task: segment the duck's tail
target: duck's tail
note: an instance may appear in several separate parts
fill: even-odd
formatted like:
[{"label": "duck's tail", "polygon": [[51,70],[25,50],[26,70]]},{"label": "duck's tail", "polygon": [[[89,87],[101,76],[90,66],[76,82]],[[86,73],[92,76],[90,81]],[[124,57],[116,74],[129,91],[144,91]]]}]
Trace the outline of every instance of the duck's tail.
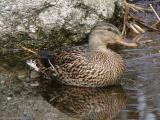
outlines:
[{"label": "duck's tail", "polygon": [[51,61],[53,61],[52,57],[53,57],[51,53],[53,52],[51,51],[41,50],[40,49],[39,54],[40,59],[36,60],[29,60],[26,62],[27,64],[28,65],[36,71],[40,71],[41,67],[43,67],[47,68],[51,66],[51,64],[52,66]]},{"label": "duck's tail", "polygon": [[56,73],[57,72],[53,64],[54,64],[53,55],[51,53],[54,51],[39,51],[39,59],[34,60],[30,60],[26,62],[27,64],[28,65],[36,71],[42,74],[44,78],[49,79],[55,79]]},{"label": "duck's tail", "polygon": [[37,65],[36,61],[34,60],[29,60],[25,63],[28,65],[36,71],[38,72],[40,69]]},{"label": "duck's tail", "polygon": [[40,50],[39,53],[40,57],[40,61],[43,66],[47,68],[51,66],[50,62],[53,62],[53,58],[52,53],[53,51],[44,50]]}]

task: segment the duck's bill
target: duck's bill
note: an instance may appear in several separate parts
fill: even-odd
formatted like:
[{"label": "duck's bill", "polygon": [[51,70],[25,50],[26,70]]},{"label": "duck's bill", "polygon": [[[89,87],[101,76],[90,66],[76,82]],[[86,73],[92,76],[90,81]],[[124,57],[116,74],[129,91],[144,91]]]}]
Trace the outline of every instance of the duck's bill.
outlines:
[{"label": "duck's bill", "polygon": [[116,41],[116,43],[125,47],[136,47],[139,46],[135,43],[130,43],[126,42],[123,38],[118,38]]}]

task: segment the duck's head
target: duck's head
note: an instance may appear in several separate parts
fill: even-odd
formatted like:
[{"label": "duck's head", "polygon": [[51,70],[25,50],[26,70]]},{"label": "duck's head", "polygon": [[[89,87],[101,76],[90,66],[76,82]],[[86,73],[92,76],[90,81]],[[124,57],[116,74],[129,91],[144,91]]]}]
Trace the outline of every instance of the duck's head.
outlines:
[{"label": "duck's head", "polygon": [[106,50],[106,46],[109,44],[114,45],[114,44],[121,45],[128,47],[135,47],[138,45],[134,43],[129,43],[125,42],[123,37],[118,29],[118,28],[111,24],[108,23],[104,25],[98,25],[94,27],[91,31],[89,38],[89,43],[90,49],[101,49],[105,47]]}]

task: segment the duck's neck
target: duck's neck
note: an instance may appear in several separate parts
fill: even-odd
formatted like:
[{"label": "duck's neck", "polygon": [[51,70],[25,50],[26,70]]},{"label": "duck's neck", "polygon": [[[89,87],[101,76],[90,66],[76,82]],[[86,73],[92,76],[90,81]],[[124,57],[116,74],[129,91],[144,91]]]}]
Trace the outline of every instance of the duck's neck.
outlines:
[{"label": "duck's neck", "polygon": [[92,52],[97,52],[95,51],[104,52],[108,50],[106,46],[108,46],[102,42],[104,41],[99,40],[101,39],[95,36],[92,37],[90,37],[89,40],[89,50]]}]

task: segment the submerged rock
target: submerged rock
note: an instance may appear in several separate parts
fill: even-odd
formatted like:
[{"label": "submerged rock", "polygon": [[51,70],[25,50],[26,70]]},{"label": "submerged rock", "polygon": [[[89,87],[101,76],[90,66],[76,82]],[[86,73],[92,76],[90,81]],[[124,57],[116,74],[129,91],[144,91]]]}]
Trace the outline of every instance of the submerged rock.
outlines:
[{"label": "submerged rock", "polygon": [[46,46],[47,47],[57,47],[59,46],[73,43],[78,42],[85,38],[87,34],[94,25],[99,21],[110,21],[115,24],[120,20],[122,12],[121,9],[122,0],[62,0],[49,0],[45,1],[41,0],[16,0],[12,1],[8,0],[0,0],[0,41],[1,41],[0,45],[11,48],[15,47],[16,44],[22,41],[28,44],[28,43],[38,47]]}]

